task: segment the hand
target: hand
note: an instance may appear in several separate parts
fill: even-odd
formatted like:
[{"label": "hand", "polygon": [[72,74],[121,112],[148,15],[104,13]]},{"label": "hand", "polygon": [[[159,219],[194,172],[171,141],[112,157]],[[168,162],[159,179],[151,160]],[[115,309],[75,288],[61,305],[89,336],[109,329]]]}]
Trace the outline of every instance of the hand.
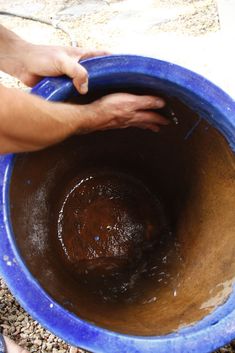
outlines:
[{"label": "hand", "polygon": [[0,25],[0,70],[18,78],[25,84],[29,86],[33,86],[45,76],[55,76],[66,75],[73,79],[73,82],[78,91],[82,94],[87,93],[88,87],[88,76],[86,71],[78,62],[79,60],[98,56],[107,55],[108,53],[104,51],[92,50],[86,50],[74,47],[51,46],[43,45],[35,45],[25,41],[15,34],[15,33]]},{"label": "hand", "polygon": [[[82,128],[83,133],[89,133],[98,130],[115,129],[119,128],[136,127],[143,129],[149,129],[157,133],[160,129],[159,125],[167,125],[171,122],[159,114],[155,110],[163,107],[165,104],[164,100],[160,98],[152,96],[140,96],[124,93],[114,93],[106,96],[88,105],[84,106],[86,113],[84,116]],[[80,129],[77,133],[81,133]]]},{"label": "hand", "polygon": [[14,75],[19,78],[22,82],[28,86],[33,86],[43,78],[41,77],[50,76],[55,76],[66,75],[73,79],[73,82],[77,90],[82,94],[86,94],[88,90],[88,74],[84,67],[78,63],[79,60],[98,56],[107,55],[108,53],[104,51],[92,50],[85,50],[80,48],[74,47],[49,46],[45,45],[35,45],[25,42],[21,42],[21,48],[15,56],[15,59],[17,70]]},{"label": "hand", "polygon": [[0,95],[1,99],[0,112],[0,153],[9,153],[38,150],[59,142],[72,135],[77,134],[82,134],[100,130],[132,127],[138,127],[144,129],[150,129],[155,132],[159,131],[160,125],[167,125],[170,121],[163,117],[153,110],[163,107],[165,103],[162,99],[151,96],[139,96],[123,93],[112,94],[104,97],[90,104],[84,105],[79,105],[64,103],[55,103],[46,101],[38,97],[28,94],[17,89],[9,88],[0,85]]}]

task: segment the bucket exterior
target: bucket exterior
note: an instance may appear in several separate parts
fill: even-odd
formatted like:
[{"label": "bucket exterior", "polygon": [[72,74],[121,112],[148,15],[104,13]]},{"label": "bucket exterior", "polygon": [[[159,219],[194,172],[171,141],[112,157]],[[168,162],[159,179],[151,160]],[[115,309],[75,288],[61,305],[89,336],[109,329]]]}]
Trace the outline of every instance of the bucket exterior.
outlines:
[{"label": "bucket exterior", "polygon": [[[133,336],[116,333],[99,327],[80,319],[55,302],[42,288],[26,267],[16,246],[10,220],[9,189],[12,169],[14,162],[14,155],[0,156],[0,272],[13,294],[24,308],[38,321],[46,328],[69,343],[97,353],[168,353],[195,352],[208,353],[225,344],[235,337],[235,292],[233,291],[227,301],[210,314],[196,324],[180,330],[175,333],[163,336],[149,337]],[[160,92],[177,97],[197,112],[224,135],[231,149],[235,152],[235,102],[217,87],[199,75],[173,64],[149,58],[123,55],[95,58],[87,60],[82,63],[88,71],[90,88],[94,90],[103,88],[107,85],[132,87],[157,88]],[[58,78],[46,78],[33,88],[32,93],[52,101],[63,101],[69,98],[75,91],[71,80],[65,76]]]}]

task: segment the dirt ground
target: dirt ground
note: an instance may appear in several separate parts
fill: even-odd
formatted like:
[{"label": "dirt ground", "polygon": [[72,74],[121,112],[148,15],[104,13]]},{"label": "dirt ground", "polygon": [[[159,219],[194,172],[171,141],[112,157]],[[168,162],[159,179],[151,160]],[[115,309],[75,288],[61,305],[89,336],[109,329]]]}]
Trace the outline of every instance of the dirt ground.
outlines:
[{"label": "dirt ground", "polygon": [[[147,0],[143,1],[129,0],[30,0],[19,0],[11,1],[0,0],[0,23],[11,29],[27,40],[36,43],[64,45],[70,45],[72,41],[77,41],[80,47],[105,48],[114,53],[131,53],[147,55],[174,62],[190,68],[206,76],[231,92],[235,92],[235,85],[230,78],[230,72],[218,70],[218,63],[229,60],[226,56],[220,56],[218,52],[218,45],[224,46],[224,38],[221,34],[221,20],[216,0]],[[0,325],[4,333],[8,335],[31,352],[74,353],[84,352],[85,351],[70,346],[44,329],[23,310],[11,295],[3,281],[0,280]],[[5,74],[0,72],[0,82],[8,86],[24,88],[17,80]],[[40,20],[50,21],[52,25],[8,15],[3,12],[10,12],[16,15],[30,16]],[[231,345],[220,349],[218,353],[235,352],[235,344],[231,343]],[[58,23],[62,30],[55,28]]]}]

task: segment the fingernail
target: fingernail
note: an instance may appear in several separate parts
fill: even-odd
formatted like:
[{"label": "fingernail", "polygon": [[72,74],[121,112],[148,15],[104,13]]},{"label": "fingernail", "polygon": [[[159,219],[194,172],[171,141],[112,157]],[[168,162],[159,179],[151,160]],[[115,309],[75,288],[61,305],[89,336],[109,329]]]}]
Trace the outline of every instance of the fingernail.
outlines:
[{"label": "fingernail", "polygon": [[86,94],[88,91],[88,81],[84,82],[82,85],[81,83],[80,90],[81,95],[82,94]]},{"label": "fingernail", "polygon": [[156,104],[157,104],[159,108],[161,108],[165,106],[165,101],[163,99],[159,98],[156,99]]}]

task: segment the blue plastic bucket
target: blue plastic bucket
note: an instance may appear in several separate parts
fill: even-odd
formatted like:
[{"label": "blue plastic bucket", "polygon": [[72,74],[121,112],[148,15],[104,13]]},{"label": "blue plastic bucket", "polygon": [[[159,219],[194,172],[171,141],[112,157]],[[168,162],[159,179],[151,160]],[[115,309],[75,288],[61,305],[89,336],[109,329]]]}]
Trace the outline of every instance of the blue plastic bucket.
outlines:
[{"label": "blue plastic bucket", "polygon": [[[39,284],[27,268],[22,258],[15,242],[10,217],[9,192],[14,155],[0,156],[0,270],[11,291],[23,307],[39,322],[46,328],[69,343],[97,353],[161,353],[210,352],[232,340],[235,336],[235,294],[233,290],[226,302],[200,321],[177,332],[162,336],[137,336],[122,334],[105,329],[81,319],[64,308],[52,299]],[[177,97],[217,129],[226,139],[232,151],[235,152],[235,103],[227,94],[204,78],[190,71],[176,65],[150,58],[123,55],[103,57],[86,60],[82,63],[89,73],[89,90],[95,90],[110,86],[140,87],[146,89],[157,89],[164,94]],[[75,90],[70,79],[66,77],[58,78],[45,78],[31,91],[47,100],[56,101],[63,101],[69,99]]]}]

